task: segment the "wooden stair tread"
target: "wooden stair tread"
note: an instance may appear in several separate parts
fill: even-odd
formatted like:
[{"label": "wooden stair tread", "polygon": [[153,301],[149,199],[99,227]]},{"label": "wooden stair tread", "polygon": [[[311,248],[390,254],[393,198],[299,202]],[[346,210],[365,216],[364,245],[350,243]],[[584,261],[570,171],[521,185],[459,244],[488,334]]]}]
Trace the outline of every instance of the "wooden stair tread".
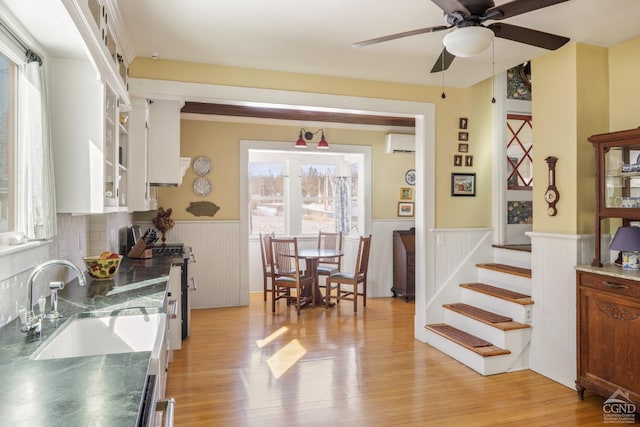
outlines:
[{"label": "wooden stair tread", "polygon": [[482,283],[467,283],[460,285],[461,287],[482,293],[498,298],[500,298],[515,303],[523,305],[530,305],[534,303],[530,296],[512,291],[502,288]]},{"label": "wooden stair tread", "polygon": [[529,244],[508,245],[495,245],[495,244],[491,247],[502,249],[517,251],[524,252],[531,252],[531,245]]},{"label": "wooden stair tread", "polygon": [[476,264],[476,267],[500,272],[514,275],[527,278],[531,278],[531,269],[504,264],[496,263],[483,263],[479,264]]},{"label": "wooden stair tread", "polygon": [[447,324],[433,324],[425,326],[427,329],[432,331],[483,357],[487,357],[510,354],[511,352],[508,350],[500,348],[484,340]]},{"label": "wooden stair tread", "polygon": [[514,321],[511,317],[504,316],[491,312],[463,303],[454,303],[452,304],[444,304],[443,307],[451,310],[501,330],[505,331],[530,328],[529,325]]}]

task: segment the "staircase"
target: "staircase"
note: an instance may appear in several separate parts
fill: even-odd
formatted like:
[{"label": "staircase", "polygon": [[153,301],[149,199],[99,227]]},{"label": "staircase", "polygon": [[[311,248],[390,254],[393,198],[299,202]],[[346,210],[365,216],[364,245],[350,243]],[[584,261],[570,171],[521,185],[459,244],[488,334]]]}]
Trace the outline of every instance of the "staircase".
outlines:
[{"label": "staircase", "polygon": [[494,247],[494,262],[488,263],[476,264],[477,282],[460,284],[460,301],[453,301],[443,305],[444,315],[444,323],[426,325],[428,343],[483,375],[490,375],[528,368],[528,353],[532,320],[531,316],[533,301],[530,296],[531,290],[530,252]]}]

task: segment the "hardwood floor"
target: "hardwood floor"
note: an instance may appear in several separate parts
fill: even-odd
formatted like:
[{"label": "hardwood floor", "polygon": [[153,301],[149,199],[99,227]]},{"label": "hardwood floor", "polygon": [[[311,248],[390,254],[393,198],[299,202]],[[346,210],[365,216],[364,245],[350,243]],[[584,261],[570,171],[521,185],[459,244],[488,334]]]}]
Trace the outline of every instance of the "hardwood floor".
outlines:
[{"label": "hardwood floor", "polygon": [[531,371],[522,371],[487,377],[483,377],[428,345],[415,340],[413,334],[414,305],[401,299],[379,298],[367,300],[367,307],[354,314],[352,304],[326,310],[322,308],[304,310],[298,318],[294,308],[280,301],[275,315],[270,312],[270,302],[263,303],[262,294],[253,294],[249,307],[193,310],[191,336],[183,342],[183,349],[175,353],[169,372],[167,394],[176,399],[175,426],[487,426],[550,426],[603,425],[602,398],[587,392],[584,401],[579,401],[576,392]]}]

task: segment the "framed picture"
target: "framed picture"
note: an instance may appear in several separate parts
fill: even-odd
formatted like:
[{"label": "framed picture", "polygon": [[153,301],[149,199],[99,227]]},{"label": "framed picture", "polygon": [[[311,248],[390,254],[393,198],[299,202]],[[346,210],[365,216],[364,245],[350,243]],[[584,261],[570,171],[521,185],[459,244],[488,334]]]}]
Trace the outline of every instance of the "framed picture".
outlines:
[{"label": "framed picture", "polygon": [[413,188],[404,187],[400,189],[400,199],[403,200],[412,200],[413,198]]},{"label": "framed picture", "polygon": [[453,165],[456,166],[462,166],[463,158],[463,156],[461,155],[454,155],[454,161]]},{"label": "framed picture", "polygon": [[458,132],[458,140],[463,141],[468,141],[468,136],[469,136],[468,132]]},{"label": "framed picture", "polygon": [[462,118],[459,118],[459,129],[467,129],[468,121],[468,119],[464,117],[460,117]]},{"label": "framed picture", "polygon": [[476,173],[451,173],[451,196],[476,196]]},{"label": "framed picture", "polygon": [[414,215],[414,203],[412,202],[399,202],[398,205],[398,214],[396,214],[400,217],[413,217]]},{"label": "framed picture", "polygon": [[465,153],[469,152],[468,151],[469,146],[468,143],[459,143],[458,146],[458,152]]},{"label": "framed picture", "polygon": [[467,167],[472,167],[473,165],[473,156],[471,155],[465,155],[464,159],[466,168]]}]

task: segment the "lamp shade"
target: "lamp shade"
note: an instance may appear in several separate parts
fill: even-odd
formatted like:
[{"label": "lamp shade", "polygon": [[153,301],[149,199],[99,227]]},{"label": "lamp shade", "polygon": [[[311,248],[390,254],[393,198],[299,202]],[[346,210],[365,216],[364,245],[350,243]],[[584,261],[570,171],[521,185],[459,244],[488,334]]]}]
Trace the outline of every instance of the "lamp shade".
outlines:
[{"label": "lamp shade", "polygon": [[302,149],[306,149],[307,147],[306,141],[304,140],[302,131],[301,129],[299,136],[299,137],[295,144],[295,148]]},{"label": "lamp shade", "polygon": [[633,227],[629,226],[627,227],[619,227],[610,244],[609,249],[626,252],[640,251],[640,227]]},{"label": "lamp shade", "polygon": [[471,57],[479,54],[485,51],[491,44],[494,38],[494,34],[492,30],[482,26],[470,26],[457,29],[446,34],[443,39],[443,43],[448,52],[458,57]]},{"label": "lamp shade", "polygon": [[321,137],[321,138],[316,147],[318,149],[329,149],[329,145],[325,138],[324,133],[322,130]]}]

